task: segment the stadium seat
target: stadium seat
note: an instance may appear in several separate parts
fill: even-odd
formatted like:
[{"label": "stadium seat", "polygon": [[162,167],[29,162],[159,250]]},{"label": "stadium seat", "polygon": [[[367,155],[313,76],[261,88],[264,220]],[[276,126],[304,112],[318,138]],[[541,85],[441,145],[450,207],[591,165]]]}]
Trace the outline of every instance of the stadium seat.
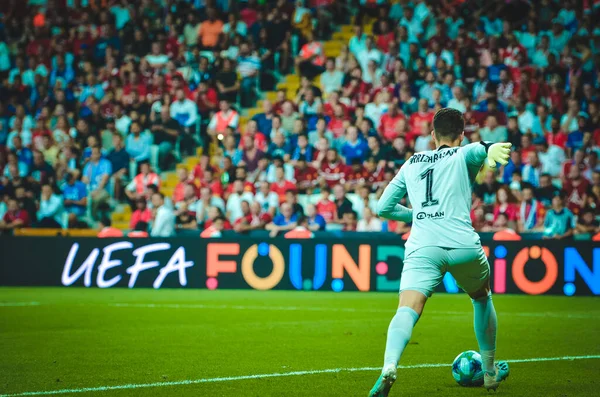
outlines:
[{"label": "stadium seat", "polygon": [[342,32],[337,32],[333,33],[332,38],[334,40],[341,41],[344,45],[348,43],[354,34],[354,33],[350,31],[351,32],[340,31]]},{"label": "stadium seat", "polygon": [[272,102],[276,101],[277,97],[277,92],[273,91],[269,91],[264,93],[265,98],[271,101]]},{"label": "stadium seat", "polygon": [[65,236],[74,237],[96,237],[98,233],[98,231],[93,229],[68,229],[63,231]]},{"label": "stadium seat", "polygon": [[48,237],[54,237],[63,235],[63,229],[55,229],[33,228],[18,228],[14,230],[14,236],[25,236]]}]

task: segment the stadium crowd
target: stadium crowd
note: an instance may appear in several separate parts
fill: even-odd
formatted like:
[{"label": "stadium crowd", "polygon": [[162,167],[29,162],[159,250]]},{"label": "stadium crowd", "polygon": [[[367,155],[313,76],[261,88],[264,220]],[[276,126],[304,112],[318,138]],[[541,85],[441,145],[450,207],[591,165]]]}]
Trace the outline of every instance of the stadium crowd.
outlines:
[{"label": "stadium crowd", "polygon": [[[594,24],[600,13],[595,1],[521,0],[494,2],[478,0],[345,1],[341,0],[271,1],[179,0],[3,0],[0,11],[0,231],[24,227],[110,227],[109,213],[122,202],[134,208],[129,227],[142,235],[169,236],[182,229],[202,231],[203,237],[216,236],[223,230],[269,230],[272,236],[292,230],[388,231],[406,235],[411,225],[380,220],[374,212],[376,199],[401,166],[413,153],[434,148],[430,133],[434,113],[445,106],[460,109],[465,115],[465,141],[511,141],[514,149],[509,164],[499,170],[483,170],[474,187],[471,219],[477,231],[538,232],[548,239],[597,234],[600,200],[600,28]],[[200,146],[203,150],[193,171],[177,167],[178,182],[171,198],[161,193],[161,172],[172,170]],[[327,57],[323,44],[343,24],[348,24],[353,13],[354,33],[337,57]],[[301,77],[298,92],[278,91],[276,101],[262,99],[261,91],[273,90],[281,76],[295,73]],[[241,125],[240,120],[260,100],[263,111]]]}]

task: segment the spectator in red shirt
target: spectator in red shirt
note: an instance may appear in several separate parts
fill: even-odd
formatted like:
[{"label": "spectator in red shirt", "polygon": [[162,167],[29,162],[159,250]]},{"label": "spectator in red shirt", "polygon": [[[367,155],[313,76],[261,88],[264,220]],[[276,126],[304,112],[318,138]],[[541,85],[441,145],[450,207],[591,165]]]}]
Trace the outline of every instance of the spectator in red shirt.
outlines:
[{"label": "spectator in red shirt", "polygon": [[377,36],[376,43],[377,46],[382,52],[387,53],[389,52],[389,48],[390,42],[394,41],[395,37],[395,33],[390,30],[389,24],[387,20],[380,20],[379,23],[379,35]]},{"label": "spectator in red shirt", "polygon": [[560,76],[556,73],[550,82],[549,94],[548,95],[550,99],[551,107],[560,113],[564,113],[565,101],[565,93],[563,88],[564,84]]},{"label": "spectator in red shirt", "polygon": [[311,192],[316,185],[318,181],[318,171],[307,163],[305,158],[301,158],[296,161],[296,165],[294,171],[294,177],[299,193],[304,193]]},{"label": "spectator in red shirt", "polygon": [[328,96],[323,108],[325,116],[333,117],[335,112],[335,108],[338,104],[342,107],[344,116],[345,118],[349,117],[349,110],[346,105],[339,101],[340,93],[337,91],[332,91]]},{"label": "spectator in red shirt", "polygon": [[[248,174],[247,169],[243,166],[239,166],[235,168],[233,180],[239,180],[243,182],[243,192],[249,192],[253,194],[255,193],[255,189],[254,185],[248,178]],[[230,183],[224,193],[225,198],[228,198],[229,194],[233,193],[234,189],[233,183]]]},{"label": "spectator in red shirt", "polygon": [[576,216],[585,204],[585,196],[588,189],[589,183],[582,175],[580,168],[572,166],[569,171],[568,178],[565,182],[563,188],[566,193],[566,205]]},{"label": "spectator in red shirt", "polygon": [[19,208],[17,201],[14,198],[8,199],[7,210],[2,220],[0,220],[0,232],[7,232],[18,228],[29,227],[30,225],[30,219],[28,213],[24,210]]},{"label": "spectator in red shirt", "polygon": [[243,138],[240,142],[240,147],[243,148],[246,144],[245,140],[248,138],[252,138],[255,147],[259,150],[264,152],[267,148],[267,139],[265,135],[258,130],[258,123],[254,120],[250,120],[246,126],[246,130]]},{"label": "spectator in red shirt", "polygon": [[332,187],[341,181],[343,177],[346,166],[342,162],[340,158],[336,149],[328,149],[326,153],[325,160],[321,164],[320,172],[320,176],[323,177],[328,186]]},{"label": "spectator in red shirt", "polygon": [[199,83],[196,93],[196,101],[198,108],[199,115],[204,118],[208,118],[211,112],[217,111],[218,107],[218,95],[216,90],[208,85],[205,81]]},{"label": "spectator in red shirt", "polygon": [[289,190],[295,191],[297,186],[293,183],[285,179],[285,174],[283,166],[279,166],[275,168],[275,175],[276,181],[271,184],[271,191],[277,194],[279,199],[279,203],[282,203],[286,201],[286,192]]},{"label": "spectator in red shirt", "polygon": [[199,163],[194,167],[192,175],[194,181],[197,180],[201,183],[203,183],[204,173],[205,170],[212,167],[210,164],[210,157],[206,154],[202,154]]},{"label": "spectator in red shirt", "polygon": [[137,93],[139,97],[145,97],[147,93],[147,89],[146,85],[139,81],[139,76],[135,71],[130,72],[128,82],[123,86],[122,99],[122,103],[125,105],[129,105],[132,100],[131,96],[133,92]]},{"label": "spectator in red shirt", "polygon": [[560,121],[556,118],[551,119],[551,128],[550,133],[547,134],[546,137],[548,145],[555,145],[560,147],[564,150],[566,147],[566,143],[568,139],[567,135],[562,131],[560,125]]},{"label": "spectator in red shirt", "polygon": [[168,34],[165,45],[165,49],[166,55],[171,58],[175,58],[179,55],[179,51],[180,43],[177,36],[177,29],[169,29]]},{"label": "spectator in red shirt", "polygon": [[285,89],[279,89],[278,91],[277,89],[276,99],[274,103],[273,104],[273,112],[280,115],[282,114],[283,110],[282,108],[285,103],[289,103],[291,106],[292,112],[293,112],[297,111],[297,107],[294,102],[287,99],[287,93]]},{"label": "spectator in red shirt", "polygon": [[563,164],[563,167],[561,175],[564,184],[568,178],[571,173],[571,168],[578,168],[581,173],[586,172],[587,166],[585,163],[585,152],[582,150],[578,150],[574,152],[572,160],[569,160]]},{"label": "spectator in red shirt", "polygon": [[431,124],[433,122],[433,118],[434,114],[429,109],[427,99],[421,98],[418,103],[418,110],[410,116],[409,121],[410,133],[411,137],[407,137],[408,141],[421,134],[423,124],[427,123]]},{"label": "spectator in red shirt", "polygon": [[53,144],[53,139],[50,131],[46,127],[43,119],[36,119],[36,125],[32,132],[32,149],[36,149],[42,151],[47,148],[44,145],[44,137],[48,137]]},{"label": "spectator in red shirt", "polygon": [[177,169],[178,182],[173,191],[173,202],[177,203],[183,200],[183,194],[185,185],[191,183],[189,179],[189,174],[186,168],[181,167]]},{"label": "spectator in red shirt", "polygon": [[517,225],[519,209],[517,205],[517,201],[511,191],[507,187],[503,186],[499,188],[496,194],[496,202],[493,209],[494,221],[495,223],[497,221],[499,214],[504,214],[508,217],[509,227],[516,230],[516,225]]},{"label": "spectator in red shirt", "polygon": [[240,203],[241,212],[241,216],[234,221],[233,225],[233,229],[238,232],[242,231],[239,227],[242,223],[246,221],[248,217],[251,217],[250,210],[250,205],[248,201],[244,200],[243,199]]},{"label": "spectator in red shirt", "polygon": [[246,201],[242,201],[242,210],[245,215],[237,220],[236,221],[233,226],[234,230],[238,232],[248,232],[254,230],[264,230],[266,225],[272,221],[272,217],[267,213],[262,211],[261,205],[257,202],[253,202],[249,207],[248,212],[246,212],[245,207],[249,205]]},{"label": "spectator in red shirt", "polygon": [[366,182],[366,186],[373,190],[377,190],[382,184],[383,180],[383,172],[385,165],[385,160],[383,160],[381,167],[377,162],[375,157],[371,156],[366,160],[364,164],[364,168],[367,174]]},{"label": "spectator in red shirt", "polygon": [[141,161],[139,164],[139,174],[135,176],[131,182],[127,186],[125,190],[126,196],[133,200],[137,197],[145,195],[147,186],[151,185],[155,185],[159,187],[161,182],[159,175],[153,172],[148,161]]},{"label": "spectator in red shirt", "polygon": [[213,195],[221,197],[223,196],[224,190],[220,180],[215,176],[215,172],[213,168],[208,168],[204,170],[204,177],[200,187],[207,187],[211,189]]},{"label": "spectator in red shirt", "polygon": [[[184,212],[189,212],[195,217],[196,213],[196,209],[197,203],[199,196],[199,190],[194,184],[189,184],[184,187],[184,195],[183,200],[175,204],[176,212],[176,216]],[[185,210],[181,209],[183,204],[185,204]]]},{"label": "spectator in red shirt", "polygon": [[399,134],[397,127],[398,122],[405,119],[404,115],[400,113],[400,112],[397,106],[390,106],[388,112],[381,117],[381,120],[379,130],[380,135],[385,142],[392,142]]},{"label": "spectator in red shirt", "polygon": [[336,104],[334,107],[334,113],[329,122],[327,126],[327,130],[331,131],[336,139],[343,135],[348,123],[344,113],[344,110],[341,104]]},{"label": "spectator in red shirt", "polygon": [[147,206],[147,202],[145,198],[141,197],[135,200],[135,204],[136,208],[132,214],[130,220],[130,229],[134,230],[139,222],[144,222],[149,223],[152,218],[152,214],[151,210]]},{"label": "spectator in red shirt", "polygon": [[337,211],[337,207],[334,202],[330,200],[331,191],[329,187],[323,187],[321,190],[321,198],[316,205],[317,213],[323,217],[327,223],[333,222],[336,218]]},{"label": "spectator in red shirt", "polygon": [[386,73],[381,75],[376,88],[374,88],[371,94],[371,98],[376,99],[378,94],[381,93],[390,94],[388,95],[382,95],[382,101],[387,104],[391,103],[391,99],[394,95],[395,86],[390,80],[390,76]]},{"label": "spectator in red shirt", "polygon": [[306,31],[306,37],[307,43],[302,47],[298,56],[295,61],[298,75],[305,76],[311,79],[313,79],[325,71],[325,56],[322,44],[314,39],[312,31]]},{"label": "spectator in red shirt", "polygon": [[221,209],[215,206],[211,206],[208,211],[208,219],[204,223],[204,228],[206,229],[213,225],[214,222],[218,219],[224,219],[223,230],[231,230],[232,226],[230,222],[225,218]]},{"label": "spectator in red shirt", "polygon": [[532,135],[528,133],[527,134],[523,134],[521,137],[521,150],[520,148],[522,158],[524,163],[526,164],[528,163],[529,155],[530,152],[536,152],[536,147],[533,145],[532,140]]},{"label": "spectator in red shirt", "polygon": [[351,164],[346,167],[344,174],[344,178],[346,182],[345,186],[346,190],[350,192],[354,191],[360,186],[364,185],[369,177],[369,174],[359,159],[354,159]]}]

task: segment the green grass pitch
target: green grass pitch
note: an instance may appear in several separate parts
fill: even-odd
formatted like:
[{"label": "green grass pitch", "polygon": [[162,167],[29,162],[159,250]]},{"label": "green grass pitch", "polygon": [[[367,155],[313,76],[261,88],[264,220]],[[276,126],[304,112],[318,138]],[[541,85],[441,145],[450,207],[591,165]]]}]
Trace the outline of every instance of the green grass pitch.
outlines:
[{"label": "green grass pitch", "polygon": [[[0,288],[0,395],[181,396],[366,396],[377,376],[383,357],[387,327],[397,304],[397,295],[388,293],[249,291],[81,289],[75,288]],[[533,359],[511,363],[511,377],[498,389],[498,396],[600,396],[600,300],[596,298],[578,298],[495,295],[494,300],[499,317],[498,359]],[[449,364],[460,351],[477,348],[472,327],[472,306],[467,296],[438,294],[429,301],[400,365],[417,367],[399,370],[399,379],[390,396],[486,396],[484,388],[462,388],[452,380]],[[592,356],[575,360],[559,359],[566,356]],[[432,367],[418,367],[422,364],[439,364]],[[538,361],[542,358],[557,358],[551,361]]]}]

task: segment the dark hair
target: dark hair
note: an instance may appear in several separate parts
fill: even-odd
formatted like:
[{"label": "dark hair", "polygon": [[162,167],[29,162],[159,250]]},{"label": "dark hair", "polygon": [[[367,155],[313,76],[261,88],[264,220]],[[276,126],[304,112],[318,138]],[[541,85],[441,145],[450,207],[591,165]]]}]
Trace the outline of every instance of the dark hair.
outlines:
[{"label": "dark hair", "polygon": [[582,216],[589,213],[594,214],[595,212],[593,208],[589,207],[586,207],[581,210],[581,211],[578,218],[581,219]]},{"label": "dark hair", "polygon": [[443,140],[456,141],[464,130],[464,121],[463,114],[458,110],[450,108],[443,108],[436,113],[433,120],[433,126],[435,135],[438,140],[445,139]]},{"label": "dark hair", "polygon": [[137,171],[138,175],[141,171],[142,164],[143,165],[148,165],[146,166],[150,167],[150,162],[147,160],[142,160],[137,163]]},{"label": "dark hair", "polygon": [[148,227],[148,223],[143,221],[140,221],[136,223],[134,227],[134,231],[147,231]]},{"label": "dark hair", "polygon": [[308,223],[308,218],[304,215],[302,215],[298,217],[297,221],[297,225],[301,225],[307,223]]},{"label": "dark hair", "polygon": [[106,227],[110,227],[112,225],[111,221],[109,217],[108,217],[105,216],[100,219],[100,223],[104,225]]},{"label": "dark hair", "polygon": [[370,135],[367,139],[373,138],[378,144],[379,145],[381,146],[382,142],[381,138],[377,135]]},{"label": "dark hair", "polygon": [[[162,199],[160,200],[164,200],[165,197],[164,194],[159,191],[157,191],[154,193],[153,194],[157,195]],[[147,186],[150,187],[150,186],[151,185]]]}]

